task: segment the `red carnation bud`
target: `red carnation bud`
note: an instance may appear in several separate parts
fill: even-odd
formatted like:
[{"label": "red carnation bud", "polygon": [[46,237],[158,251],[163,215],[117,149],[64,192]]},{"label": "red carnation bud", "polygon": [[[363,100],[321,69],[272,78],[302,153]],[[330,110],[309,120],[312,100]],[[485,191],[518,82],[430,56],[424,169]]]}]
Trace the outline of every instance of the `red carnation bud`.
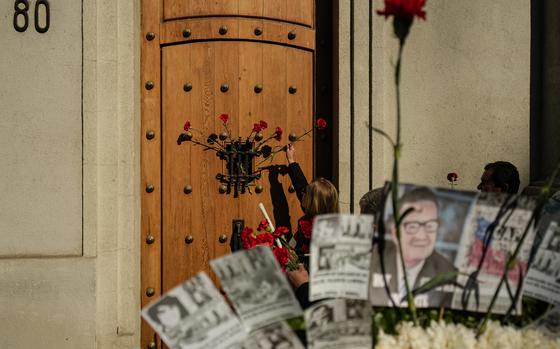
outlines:
[{"label": "red carnation bud", "polygon": [[276,127],[276,128],[275,132],[274,137],[277,141],[281,141],[283,132],[283,129],[279,127]]},{"label": "red carnation bud", "polygon": [[268,225],[268,221],[265,219],[263,219],[259,224],[258,228],[256,229],[259,231],[265,231],[267,229]]},{"label": "red carnation bud", "polygon": [[382,15],[386,17],[394,16],[395,18],[407,20],[412,21],[415,16],[425,20],[426,13],[423,9],[427,0],[384,0],[385,8],[382,10],[377,10],[377,15]]},{"label": "red carnation bud", "polygon": [[300,232],[301,232],[306,239],[310,239],[312,234],[312,224],[310,221],[301,219],[298,223]]},{"label": "red carnation bud", "polygon": [[220,120],[225,124],[227,124],[229,119],[229,115],[226,113],[222,113],[219,117]]},{"label": "red carnation bud", "polygon": [[458,178],[458,174],[453,172],[451,172],[447,174],[447,180],[450,182],[456,182]]},{"label": "red carnation bud", "polygon": [[262,130],[263,130],[267,128],[268,126],[267,122],[263,120],[260,120],[259,125],[260,123],[261,129]]},{"label": "red carnation bud", "polygon": [[273,249],[273,253],[282,268],[282,270],[286,270],[285,269],[286,264],[290,261],[290,253],[287,248],[283,247],[276,247]]},{"label": "red carnation bud", "polygon": [[253,132],[258,133],[262,131],[262,127],[260,123],[255,123],[253,128]]},{"label": "red carnation bud", "polygon": [[322,130],[326,129],[327,125],[326,119],[320,118],[316,120],[316,127],[320,130]]},{"label": "red carnation bud", "polygon": [[277,238],[289,232],[289,229],[287,227],[279,226],[281,227],[277,227],[275,231],[273,233],[274,237]]},{"label": "red carnation bud", "polygon": [[191,125],[190,121],[187,120],[184,125],[184,129],[185,131],[189,131],[190,127],[191,129]]},{"label": "red carnation bud", "polygon": [[274,245],[274,238],[272,234],[268,233],[262,233],[258,235],[257,234],[256,241],[257,245],[261,245],[271,247]]}]

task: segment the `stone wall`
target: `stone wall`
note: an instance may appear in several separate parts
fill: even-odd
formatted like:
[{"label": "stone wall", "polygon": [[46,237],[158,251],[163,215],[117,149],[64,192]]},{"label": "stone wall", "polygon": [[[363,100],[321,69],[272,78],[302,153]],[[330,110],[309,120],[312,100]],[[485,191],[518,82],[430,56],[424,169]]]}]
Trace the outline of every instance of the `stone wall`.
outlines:
[{"label": "stone wall", "polygon": [[0,333],[3,348],[134,348],[139,342],[139,104],[139,1],[116,1],[104,0],[86,1],[50,1],[50,29],[44,34],[37,33],[33,25],[34,1],[30,1],[30,25],[27,31],[18,34],[12,26],[14,0],[0,4],[2,60],[0,71],[5,80],[0,90],[1,115],[0,158],[3,165],[1,183],[3,194],[0,200],[0,228],[3,240],[0,249]]},{"label": "stone wall", "polygon": [[[427,1],[427,21],[415,20],[404,50],[401,88],[403,121],[401,175],[403,181],[447,187],[446,173],[453,171],[459,174],[459,189],[475,190],[485,163],[498,160],[509,160],[519,168],[523,185],[528,184],[529,166],[530,46],[530,2],[521,0],[477,1],[448,0],[444,1]],[[369,69],[369,1],[339,1],[339,102],[339,163],[341,199],[348,210],[352,203],[357,210],[359,197],[368,190],[370,174],[375,188],[391,177],[392,155],[390,146],[377,135],[373,135],[373,151],[372,174],[369,169],[369,133],[366,126],[369,115],[369,79],[372,79],[373,92],[372,112],[374,125],[394,135],[395,111],[394,64],[396,60],[398,45],[392,31],[392,21],[373,14],[372,69]],[[350,75],[351,3],[354,3],[354,23],[352,36],[354,41],[354,76]],[[350,138],[351,102],[350,80],[354,80],[354,138]],[[351,141],[356,151],[352,169],[350,158]],[[382,1],[374,1],[373,10],[382,8]],[[351,187],[351,171],[354,171],[354,183]],[[352,202],[350,193],[352,186],[354,194]]]}]

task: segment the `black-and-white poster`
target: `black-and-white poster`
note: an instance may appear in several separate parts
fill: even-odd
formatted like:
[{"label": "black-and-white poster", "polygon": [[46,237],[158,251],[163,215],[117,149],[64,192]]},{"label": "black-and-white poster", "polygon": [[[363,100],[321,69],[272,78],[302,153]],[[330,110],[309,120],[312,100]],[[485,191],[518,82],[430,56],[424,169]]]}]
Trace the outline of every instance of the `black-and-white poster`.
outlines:
[{"label": "black-and-white poster", "polygon": [[281,321],[252,332],[245,341],[227,348],[228,349],[304,349],[304,348],[299,339],[289,326],[283,321]]},{"label": "black-and-white poster", "polygon": [[210,265],[218,277],[224,290],[227,294],[242,322],[248,332],[282,320],[300,316],[302,311],[285,276],[281,270],[270,248],[262,246],[258,246],[252,249],[240,251],[211,261]]},{"label": "black-and-white poster", "polygon": [[191,279],[169,291],[160,298],[143,309],[142,316],[154,329],[166,344],[173,349],[180,349],[187,348],[192,349],[203,348],[224,349],[235,343],[242,341],[246,338],[246,334],[241,324],[207,275],[201,272]]},{"label": "black-and-white poster", "polygon": [[307,334],[308,348],[313,349],[361,349],[359,348],[369,349],[372,347],[371,324],[372,319],[371,312],[371,307],[367,300],[339,299],[332,299],[317,303],[305,310],[305,319]]},{"label": "black-and-white poster", "polygon": [[560,306],[560,226],[558,221],[551,221],[545,231],[544,237],[539,247],[533,262],[529,270],[524,291],[526,295]]},{"label": "black-and-white poster", "polygon": [[368,292],[369,269],[371,258],[371,248],[373,233],[373,216],[369,215],[330,214],[317,216],[314,221],[311,245],[310,276],[310,300],[330,298],[367,299]]}]

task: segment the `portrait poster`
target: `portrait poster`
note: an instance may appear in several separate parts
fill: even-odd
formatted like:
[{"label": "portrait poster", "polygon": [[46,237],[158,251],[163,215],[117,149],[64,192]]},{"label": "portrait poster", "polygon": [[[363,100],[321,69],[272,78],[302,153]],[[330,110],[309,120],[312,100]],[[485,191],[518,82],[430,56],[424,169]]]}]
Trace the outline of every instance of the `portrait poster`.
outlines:
[{"label": "portrait poster", "polygon": [[247,339],[241,343],[236,344],[227,348],[228,349],[303,349],[305,348],[297,336],[287,323],[282,321],[267,326],[254,331],[249,334]]},{"label": "portrait poster", "polygon": [[232,254],[210,261],[211,267],[216,274],[223,288],[247,331],[249,332],[279,321],[296,317],[302,315],[302,310],[288,282],[270,248],[263,246],[258,246],[252,249],[238,251]]},{"label": "portrait poster", "polygon": [[[455,287],[454,283],[458,272],[457,259],[462,233],[470,215],[477,196],[476,192],[466,192],[444,188],[435,188],[401,183],[399,190],[400,215],[404,215],[400,225],[402,248],[407,280],[411,291],[417,290],[435,277],[441,275],[448,275],[449,284],[437,287],[425,293],[417,294],[414,298],[415,305],[420,308],[427,307],[450,307]],[[370,288],[370,301],[373,306],[407,306],[403,266],[399,251],[396,228],[393,216],[392,201],[389,195],[384,205],[384,211],[381,216],[382,221],[378,228],[372,254]]]},{"label": "portrait poster", "polygon": [[331,299],[316,303],[305,311],[305,317],[307,340],[309,349],[370,349],[372,345],[371,323],[372,319],[371,310],[368,300],[338,299]]},{"label": "portrait poster", "polygon": [[[471,311],[485,312],[488,307],[506,268],[507,260],[516,248],[529,223],[535,204],[534,198],[523,196],[514,196],[496,193],[481,193],[478,198],[472,214],[463,234],[457,259],[457,265],[461,273],[458,278],[458,282],[462,285],[466,285],[466,290],[456,289],[453,299],[453,308]],[[523,282],[526,275],[529,257],[535,237],[535,229],[532,224],[528,227],[527,234],[513,268],[508,272],[504,286],[500,290],[492,311],[494,313],[505,313],[512,305],[513,300],[509,293],[514,294],[518,289],[522,292]],[[521,297],[519,297],[518,303],[514,305],[518,314],[520,311]],[[495,225],[495,229],[490,239],[488,227]],[[478,289],[478,298],[474,292],[474,288]]]},{"label": "portrait poster", "polygon": [[166,293],[162,297],[145,307],[142,311],[142,316],[161,338],[170,349],[201,349],[205,348],[224,349],[235,343],[245,340],[246,334],[239,320],[232,311],[207,275],[202,272]]},{"label": "portrait poster", "polygon": [[373,215],[328,214],[315,217],[311,245],[310,274],[309,297],[311,301],[328,298],[368,299],[368,291],[369,269],[371,257],[371,246],[373,234]]}]

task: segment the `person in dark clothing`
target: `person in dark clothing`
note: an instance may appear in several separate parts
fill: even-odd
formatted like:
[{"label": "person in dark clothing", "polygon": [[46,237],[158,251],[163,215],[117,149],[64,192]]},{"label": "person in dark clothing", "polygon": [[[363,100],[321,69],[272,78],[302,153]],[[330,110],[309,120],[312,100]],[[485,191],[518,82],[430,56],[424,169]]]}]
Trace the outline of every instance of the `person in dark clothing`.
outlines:
[{"label": "person in dark clothing", "polygon": [[519,173],[516,167],[509,162],[503,161],[496,161],[498,162],[489,163],[484,167],[484,171],[481,177],[481,181],[477,188],[479,190],[483,192],[498,192],[516,194],[519,190],[520,182]]},{"label": "person in dark clothing", "polygon": [[[308,184],[307,180],[299,165],[295,160],[295,149],[293,144],[288,144],[286,148],[286,155],[288,162],[288,173],[302,207],[304,214],[298,221],[298,227],[297,231],[294,235],[296,242],[295,250],[298,255],[304,257],[299,259],[302,263],[308,261],[305,255],[309,253],[309,246],[311,238],[312,226],[313,218],[318,214],[339,213],[338,192],[334,185],[329,181],[323,178],[319,178]],[[299,270],[295,271],[287,271],[287,277],[295,291],[298,300],[303,308],[307,308],[310,304],[308,297],[308,273],[303,264],[301,264]]]}]

